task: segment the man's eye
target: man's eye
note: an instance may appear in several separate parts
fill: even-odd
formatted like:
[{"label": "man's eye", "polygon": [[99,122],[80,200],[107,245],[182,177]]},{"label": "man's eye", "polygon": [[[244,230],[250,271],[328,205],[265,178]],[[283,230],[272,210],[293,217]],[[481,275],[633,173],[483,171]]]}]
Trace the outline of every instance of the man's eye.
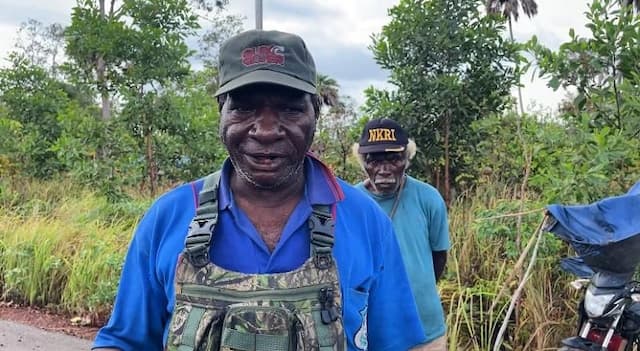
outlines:
[{"label": "man's eye", "polygon": [[246,106],[237,106],[232,108],[232,111],[239,113],[250,113],[254,112],[254,109],[250,107]]},{"label": "man's eye", "polygon": [[304,111],[302,108],[293,106],[286,106],[282,108],[282,111],[289,114],[296,114],[303,113]]}]

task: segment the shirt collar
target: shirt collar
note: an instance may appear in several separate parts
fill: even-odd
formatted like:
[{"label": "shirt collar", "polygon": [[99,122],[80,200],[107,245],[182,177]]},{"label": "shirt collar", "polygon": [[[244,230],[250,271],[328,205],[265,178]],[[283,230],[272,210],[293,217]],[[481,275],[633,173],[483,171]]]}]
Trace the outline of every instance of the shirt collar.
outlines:
[{"label": "shirt collar", "polygon": [[[317,204],[326,205],[330,205],[335,203],[344,199],[344,195],[336,177],[332,173],[328,166],[323,163],[312,154],[307,154],[304,161],[304,170],[306,179],[305,186],[305,193],[308,200],[311,205]],[[219,202],[220,209],[226,209],[232,205],[232,201],[229,177],[233,168],[233,166],[228,157],[223,163],[220,181]]]}]

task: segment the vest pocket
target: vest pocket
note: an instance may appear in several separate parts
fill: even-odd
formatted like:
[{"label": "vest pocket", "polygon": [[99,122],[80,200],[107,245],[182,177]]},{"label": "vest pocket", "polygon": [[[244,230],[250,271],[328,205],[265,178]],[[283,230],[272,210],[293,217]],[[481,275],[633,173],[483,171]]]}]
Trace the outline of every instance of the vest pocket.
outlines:
[{"label": "vest pocket", "polygon": [[346,350],[341,326],[342,320],[341,316],[338,320],[328,323],[323,322],[322,317],[322,310],[320,306],[314,306],[308,311],[298,311],[295,317],[296,321],[297,341],[298,339],[297,351],[318,350],[323,351]]},{"label": "vest pocket", "polygon": [[292,332],[293,326],[291,314],[285,309],[277,306],[261,306],[241,304],[235,304],[229,306],[223,323],[220,342],[220,351],[291,351],[296,349],[296,339]]},{"label": "vest pocket", "polygon": [[172,318],[170,326],[169,337],[166,350],[171,351],[213,351],[218,349],[220,343],[221,327],[224,316],[224,310],[201,307],[194,305],[187,304],[177,306]]}]

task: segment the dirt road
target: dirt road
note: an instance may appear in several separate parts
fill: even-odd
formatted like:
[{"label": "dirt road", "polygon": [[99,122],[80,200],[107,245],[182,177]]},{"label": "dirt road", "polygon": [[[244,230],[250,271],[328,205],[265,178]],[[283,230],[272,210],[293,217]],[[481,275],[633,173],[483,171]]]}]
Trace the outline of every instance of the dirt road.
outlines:
[{"label": "dirt road", "polygon": [[29,326],[12,322],[0,320],[0,351],[46,351],[50,350],[61,351],[86,351],[90,350],[91,342],[86,340],[61,334],[53,333]]}]

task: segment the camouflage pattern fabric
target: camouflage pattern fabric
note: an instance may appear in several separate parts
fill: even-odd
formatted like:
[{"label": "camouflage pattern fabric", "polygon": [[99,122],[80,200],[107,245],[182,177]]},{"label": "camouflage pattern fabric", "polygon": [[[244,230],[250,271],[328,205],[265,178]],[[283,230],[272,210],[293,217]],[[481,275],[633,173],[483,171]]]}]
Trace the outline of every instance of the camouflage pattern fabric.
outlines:
[{"label": "camouflage pattern fabric", "polygon": [[[178,262],[175,281],[176,303],[170,326],[168,342],[166,350],[173,351],[200,350],[218,350],[222,351],[241,350],[269,351],[274,350],[304,351],[311,350],[347,350],[342,321],[342,302],[336,266],[333,259],[328,269],[317,269],[311,258],[296,270],[284,273],[257,275],[228,271],[211,263],[199,269],[193,266],[182,254]],[[329,303],[338,311],[336,320],[328,323],[323,322],[321,315],[327,304],[321,293],[328,290],[332,292]]]},{"label": "camouflage pattern fabric", "polygon": [[336,264],[331,252],[333,245],[333,223],[328,206],[315,206],[309,221],[311,236],[311,257],[299,268],[291,272],[261,275],[240,273],[226,270],[211,263],[208,256],[209,247],[217,220],[217,192],[219,184],[220,171],[207,176],[198,198],[198,208],[185,242],[185,249],[178,259],[175,277],[175,302],[166,349],[168,351],[307,351],[311,350],[330,351],[346,351],[346,345],[342,316],[342,300]]}]

